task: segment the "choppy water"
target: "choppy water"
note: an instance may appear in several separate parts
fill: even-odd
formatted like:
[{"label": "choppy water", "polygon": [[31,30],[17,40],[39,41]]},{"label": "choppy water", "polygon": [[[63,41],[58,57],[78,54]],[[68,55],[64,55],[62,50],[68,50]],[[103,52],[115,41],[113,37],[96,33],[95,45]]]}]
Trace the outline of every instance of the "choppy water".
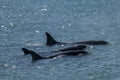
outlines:
[{"label": "choppy water", "polygon": [[[0,80],[120,80],[120,0],[48,0],[0,0]],[[88,40],[105,40],[110,42],[111,44],[104,46],[93,46],[93,48],[89,50],[92,54],[87,56],[81,57],[66,57],[54,59],[38,61],[34,63],[31,63],[31,55],[23,56],[22,53],[21,48],[24,47],[31,49],[37,52],[54,50],[62,46],[48,47],[44,45],[46,41],[45,32],[51,33],[58,41],[65,42],[72,42]]]}]

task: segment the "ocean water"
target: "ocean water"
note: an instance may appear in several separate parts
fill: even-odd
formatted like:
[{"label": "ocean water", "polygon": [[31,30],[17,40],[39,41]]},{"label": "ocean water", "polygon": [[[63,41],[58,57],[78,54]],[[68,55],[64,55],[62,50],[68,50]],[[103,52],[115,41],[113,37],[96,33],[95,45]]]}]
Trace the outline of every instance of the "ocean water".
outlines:
[{"label": "ocean water", "polygon": [[[0,80],[120,80],[120,0],[0,0]],[[36,62],[32,63],[30,55],[24,56],[21,50],[22,47],[28,48],[33,50],[37,52],[49,51],[54,50],[68,46],[73,46],[71,45],[64,45],[60,46],[58,45],[50,47],[45,46],[46,39],[45,32],[52,34],[57,41],[66,42],[73,42],[89,40],[104,40],[110,42],[110,45],[93,46],[89,46],[88,51],[92,53],[92,54],[86,56],[66,57],[59,58],[46,60],[40,60]],[[54,53],[48,53],[47,55],[52,55]],[[46,53],[41,53],[41,55],[46,55]]]}]

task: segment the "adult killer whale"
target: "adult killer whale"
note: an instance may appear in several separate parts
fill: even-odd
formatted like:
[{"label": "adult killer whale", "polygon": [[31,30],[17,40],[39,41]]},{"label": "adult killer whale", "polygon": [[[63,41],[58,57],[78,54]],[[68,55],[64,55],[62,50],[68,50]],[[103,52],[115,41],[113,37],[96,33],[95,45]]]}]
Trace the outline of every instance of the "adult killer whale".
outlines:
[{"label": "adult killer whale", "polygon": [[[52,52],[61,52],[67,51],[71,50],[69,51],[74,50],[84,50],[88,47],[85,45],[78,45],[76,46],[68,47],[60,49],[53,51],[49,51]],[[30,54],[27,49],[26,51],[24,48],[24,55]]]},{"label": "adult killer whale", "polygon": [[25,49],[27,48],[22,48],[22,51],[25,53],[27,53],[31,54],[32,58],[32,61],[35,61],[43,59],[50,59],[61,56],[74,56],[81,55],[85,55],[89,54],[89,52],[80,50],[71,51],[67,51],[63,52],[53,55],[45,57],[39,55],[35,52],[31,50]]},{"label": "adult killer whale", "polygon": [[104,45],[108,44],[108,42],[101,40],[97,40],[99,41],[95,40],[86,41],[78,42],[73,42],[69,43],[61,42],[56,41],[48,32],[45,32],[47,40],[46,44],[47,46],[51,46],[57,44],[81,44],[94,45]]}]

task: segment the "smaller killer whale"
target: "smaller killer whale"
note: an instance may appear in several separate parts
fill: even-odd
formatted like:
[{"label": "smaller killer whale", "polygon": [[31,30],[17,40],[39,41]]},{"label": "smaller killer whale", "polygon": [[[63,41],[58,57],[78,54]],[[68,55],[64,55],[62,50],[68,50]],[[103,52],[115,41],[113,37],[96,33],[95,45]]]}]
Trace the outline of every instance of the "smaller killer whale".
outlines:
[{"label": "smaller killer whale", "polygon": [[32,57],[32,61],[35,61],[43,59],[50,59],[61,56],[74,56],[81,55],[85,55],[89,54],[89,52],[80,50],[72,51],[67,51],[63,52],[53,55],[45,57],[39,55],[35,52],[31,50],[25,49],[27,48],[22,48],[22,51],[25,53],[31,54]]},{"label": "smaller killer whale", "polygon": [[[87,48],[87,46],[85,45],[76,45],[78,46],[74,46],[61,49],[58,49],[57,52],[61,52],[71,50],[83,50]],[[55,52],[56,52],[56,51],[55,50]]]},{"label": "smaller killer whale", "polygon": [[107,45],[108,43],[108,42],[101,40],[97,40],[99,41],[95,40],[86,41],[78,42],[73,42],[69,43],[61,42],[56,41],[48,32],[45,32],[47,40],[46,44],[47,46],[51,46],[57,44],[81,44],[94,45]]},{"label": "smaller killer whale", "polygon": [[[87,46],[85,45],[76,45],[78,46],[66,47],[68,48],[59,49],[55,51],[49,51],[52,52],[60,52],[72,50],[83,50],[87,48]],[[25,51],[24,56],[25,55],[29,54],[29,52],[26,52],[26,50],[23,51]]]}]

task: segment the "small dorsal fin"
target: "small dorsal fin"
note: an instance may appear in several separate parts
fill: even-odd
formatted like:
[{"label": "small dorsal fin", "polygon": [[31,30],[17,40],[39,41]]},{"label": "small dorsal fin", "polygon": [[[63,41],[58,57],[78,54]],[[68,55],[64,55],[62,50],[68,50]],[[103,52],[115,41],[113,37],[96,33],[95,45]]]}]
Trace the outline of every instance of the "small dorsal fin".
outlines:
[{"label": "small dorsal fin", "polygon": [[35,61],[41,59],[46,59],[46,58],[39,55],[33,51],[31,50],[25,49],[27,48],[22,48],[22,51],[26,54],[31,54],[32,58],[32,61]]},{"label": "small dorsal fin", "polygon": [[46,58],[39,55],[33,51],[31,51],[32,61],[35,61],[41,59],[46,59]]},{"label": "small dorsal fin", "polygon": [[30,51],[28,49],[24,48],[22,48],[22,50],[24,53],[24,55],[30,54]]},{"label": "small dorsal fin", "polygon": [[60,43],[58,42],[47,32],[45,32],[47,39],[46,45],[53,45],[57,43]]}]

